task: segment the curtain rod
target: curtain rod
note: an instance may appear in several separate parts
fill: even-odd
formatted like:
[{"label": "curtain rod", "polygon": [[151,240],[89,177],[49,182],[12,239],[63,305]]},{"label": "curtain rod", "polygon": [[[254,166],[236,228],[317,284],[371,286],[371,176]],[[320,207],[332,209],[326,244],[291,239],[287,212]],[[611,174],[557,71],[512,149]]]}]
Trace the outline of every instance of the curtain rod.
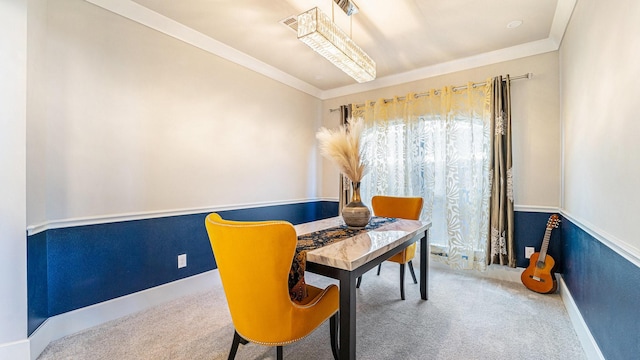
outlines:
[{"label": "curtain rod", "polygon": [[[510,80],[529,79],[533,78],[533,73],[528,73],[518,76],[510,77]],[[483,86],[486,85],[486,81],[478,83],[472,83],[472,87],[475,88],[479,86]],[[463,85],[461,86],[453,87],[452,90],[455,91],[461,90],[467,88],[467,85]],[[416,98],[429,95],[429,91],[425,93],[421,93],[415,94]],[[339,111],[341,108],[330,109],[330,112]],[[393,101],[393,99],[384,99],[385,104],[387,102]],[[398,100],[403,100],[407,97],[401,96],[403,97],[398,97]],[[366,104],[358,104],[355,106],[363,106]],[[441,91],[436,90],[436,95]],[[377,101],[372,101],[373,104]]]}]

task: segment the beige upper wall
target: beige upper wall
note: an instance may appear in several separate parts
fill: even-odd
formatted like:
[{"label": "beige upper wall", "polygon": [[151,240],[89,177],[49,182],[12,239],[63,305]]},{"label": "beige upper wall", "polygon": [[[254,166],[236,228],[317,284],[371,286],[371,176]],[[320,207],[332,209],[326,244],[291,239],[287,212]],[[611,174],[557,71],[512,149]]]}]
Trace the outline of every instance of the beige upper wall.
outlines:
[{"label": "beige upper wall", "polygon": [[316,199],[315,132],[319,126],[321,101],[261,75],[81,0],[53,0],[44,2],[34,12],[41,23],[30,26],[30,48],[37,56],[30,60],[28,153],[28,225],[62,220],[231,206],[248,206],[267,203]]},{"label": "beige upper wall", "polygon": [[640,184],[640,123],[638,113],[638,80],[640,76],[640,20],[640,2],[633,0],[606,1],[580,0],[577,4],[560,50],[562,117],[564,129],[564,189],[563,208],[566,213],[590,230],[598,234],[618,248],[640,259],[640,239],[636,226],[640,196],[638,188]]},{"label": "beige upper wall", "polygon": [[[516,76],[532,72],[534,75],[533,79],[512,81],[512,118],[513,140],[514,188],[515,204],[522,209],[539,207],[556,208],[560,205],[560,172],[561,130],[559,118],[558,52],[544,54],[453,73],[377,90],[330,99],[323,102],[323,125],[329,127],[336,127],[339,123],[339,113],[329,111],[343,104],[360,103],[365,101],[404,95],[410,92],[423,92],[449,85],[464,85],[468,82],[482,82],[489,77],[508,74]],[[323,171],[319,173],[321,187],[320,194],[326,197],[338,197],[337,170],[329,162],[323,161]]]},{"label": "beige upper wall", "polygon": [[339,114],[328,110],[342,104],[423,91],[433,88],[481,81],[498,74],[519,75],[534,72],[534,79],[514,81],[512,89],[513,106],[515,199],[518,206],[558,207],[560,195],[560,128],[558,118],[558,53],[550,53],[417,81],[374,91],[322,101],[258,74],[81,0],[31,0],[30,17],[42,19],[29,27],[30,60],[29,65],[27,195],[28,224],[79,218],[290,201],[337,197],[337,170],[325,160],[319,168],[314,133],[321,125],[338,126]]}]

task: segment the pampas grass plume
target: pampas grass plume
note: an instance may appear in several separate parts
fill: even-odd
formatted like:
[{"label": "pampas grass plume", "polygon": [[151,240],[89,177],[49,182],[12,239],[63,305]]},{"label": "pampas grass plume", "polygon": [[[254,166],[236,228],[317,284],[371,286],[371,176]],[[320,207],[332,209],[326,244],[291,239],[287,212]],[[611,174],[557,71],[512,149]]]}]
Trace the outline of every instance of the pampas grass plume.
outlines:
[{"label": "pampas grass plume", "polygon": [[364,129],[364,122],[359,118],[350,120],[346,126],[344,125],[335,130],[331,130],[323,127],[315,134],[320,143],[320,148],[321,154],[332,161],[340,170],[345,175],[353,182],[360,182],[366,171],[366,166],[362,161],[361,136]]}]

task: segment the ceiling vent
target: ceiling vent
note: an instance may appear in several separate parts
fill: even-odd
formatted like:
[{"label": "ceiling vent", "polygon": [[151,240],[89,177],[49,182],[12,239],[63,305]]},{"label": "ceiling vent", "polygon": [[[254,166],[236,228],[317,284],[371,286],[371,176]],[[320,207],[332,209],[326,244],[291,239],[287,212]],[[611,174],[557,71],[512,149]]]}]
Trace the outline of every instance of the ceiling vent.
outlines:
[{"label": "ceiling vent", "polygon": [[293,15],[292,15],[280,21],[280,23],[284,25],[293,31],[297,34],[298,30],[298,25],[297,16]]}]

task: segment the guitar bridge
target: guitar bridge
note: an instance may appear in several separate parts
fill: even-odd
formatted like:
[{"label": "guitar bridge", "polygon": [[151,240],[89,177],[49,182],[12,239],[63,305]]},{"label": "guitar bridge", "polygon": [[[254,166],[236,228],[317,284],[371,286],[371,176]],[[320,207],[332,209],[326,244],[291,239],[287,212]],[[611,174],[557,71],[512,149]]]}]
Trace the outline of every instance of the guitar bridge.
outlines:
[{"label": "guitar bridge", "polygon": [[537,276],[529,275],[530,278],[536,281],[541,282],[545,282],[545,280]]}]

